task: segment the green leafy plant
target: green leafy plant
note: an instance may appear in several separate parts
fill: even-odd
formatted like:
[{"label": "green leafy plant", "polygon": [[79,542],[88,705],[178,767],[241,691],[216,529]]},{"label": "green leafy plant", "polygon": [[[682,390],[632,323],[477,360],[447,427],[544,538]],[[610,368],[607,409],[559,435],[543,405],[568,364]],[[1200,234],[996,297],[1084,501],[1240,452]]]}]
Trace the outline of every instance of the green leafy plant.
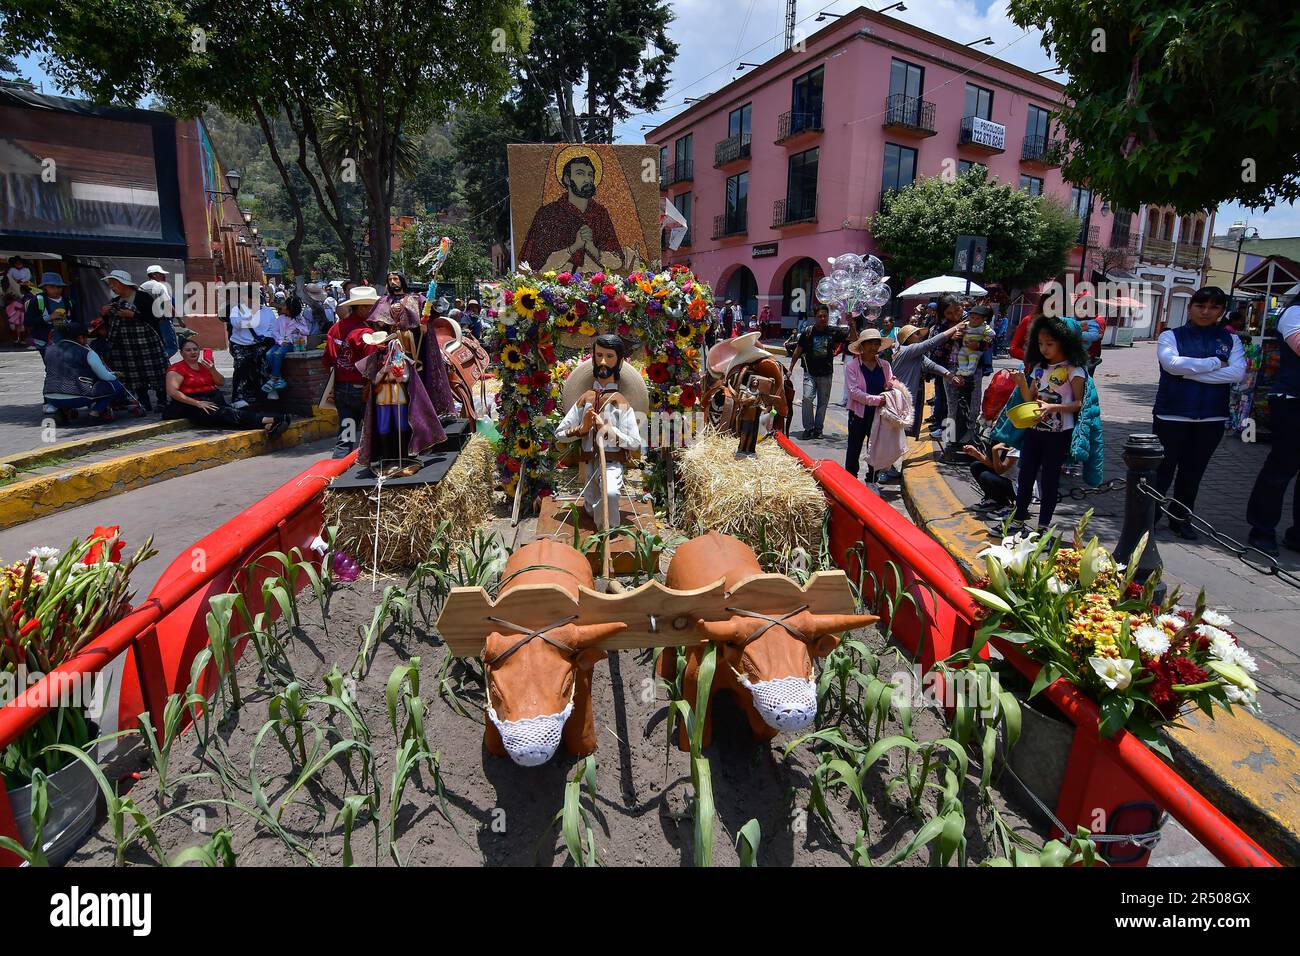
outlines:
[{"label": "green leafy plant", "polygon": [[[594,755],[588,755],[576,769],[571,779],[566,783],[562,808],[556,815],[555,820],[560,822],[562,835],[569,858],[577,867],[590,867],[600,865],[593,823],[597,797],[596,776],[596,761]],[[582,794],[585,789],[592,809],[588,810],[582,803]]]},{"label": "green leafy plant", "polygon": [[[307,762],[305,739],[305,731],[308,724],[309,704],[304,698],[301,684],[294,680],[268,701],[268,714],[275,733],[291,760],[297,758],[299,766],[305,766]],[[292,746],[288,736],[289,731],[293,736]]]},{"label": "green leafy plant", "polygon": [[757,866],[757,857],[761,839],[761,828],[757,819],[750,819],[740,829],[737,834],[736,843],[741,867],[751,868]]}]

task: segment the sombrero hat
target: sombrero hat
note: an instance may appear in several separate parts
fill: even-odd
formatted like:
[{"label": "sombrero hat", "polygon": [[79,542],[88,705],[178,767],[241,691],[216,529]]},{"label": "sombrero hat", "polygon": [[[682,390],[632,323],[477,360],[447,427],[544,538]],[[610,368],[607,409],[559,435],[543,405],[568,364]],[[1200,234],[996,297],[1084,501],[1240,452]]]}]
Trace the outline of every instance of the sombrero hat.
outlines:
[{"label": "sombrero hat", "polygon": [[350,297],[342,303],[340,303],[340,307],[349,307],[360,304],[367,304],[374,305],[378,300],[378,295],[375,289],[369,286],[356,286],[351,290]]},{"label": "sombrero hat", "polygon": [[[649,407],[648,388],[641,371],[625,360],[621,363],[618,386],[620,392],[636,412],[647,415]],[[566,379],[561,398],[561,407],[566,410],[572,407],[583,393],[592,388],[595,379],[592,367],[592,359],[588,359],[576,366]]]},{"label": "sombrero hat", "polygon": [[710,371],[717,376],[725,375],[731,367],[745,365],[760,359],[771,357],[769,353],[757,345],[761,333],[756,331],[747,333],[719,343],[709,350],[708,361]]},{"label": "sombrero hat", "polygon": [[387,330],[378,330],[365,333],[361,336],[363,342],[368,345],[375,346],[381,346],[387,343],[392,336]]}]

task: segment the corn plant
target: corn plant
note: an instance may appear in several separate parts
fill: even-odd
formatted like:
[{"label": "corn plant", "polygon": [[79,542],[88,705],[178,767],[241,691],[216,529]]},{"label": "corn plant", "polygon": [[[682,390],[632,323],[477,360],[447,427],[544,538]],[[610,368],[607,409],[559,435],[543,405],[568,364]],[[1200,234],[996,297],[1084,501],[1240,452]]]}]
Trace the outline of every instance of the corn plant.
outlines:
[{"label": "corn plant", "polygon": [[[307,759],[305,743],[305,730],[308,724],[309,705],[303,696],[301,684],[294,680],[268,702],[268,715],[273,725],[274,732],[292,761],[296,756],[300,767],[306,765]],[[288,731],[292,731],[294,740],[292,746],[288,738]]]},{"label": "corn plant", "polygon": [[737,834],[736,843],[741,867],[756,867],[758,851],[761,839],[761,828],[757,819],[751,819],[742,826]]},{"label": "corn plant", "polygon": [[[562,808],[552,822],[560,821],[562,834],[569,858],[577,867],[590,867],[600,865],[593,823],[597,798],[596,771],[597,766],[595,756],[589,754],[575,771],[572,778],[566,783]],[[586,789],[592,810],[582,806],[582,791]]]},{"label": "corn plant", "polygon": [[[253,803],[253,808],[246,808],[241,805],[235,804],[238,808],[248,813],[260,822],[289,849],[296,853],[312,866],[317,865],[314,856],[306,846],[283,827],[280,821],[280,813],[273,812],[258,769],[258,755],[265,736],[273,728],[273,723],[268,720],[259,730],[250,749],[249,760],[249,788]],[[285,803],[279,808],[282,814]]]},{"label": "corn plant", "polygon": [[193,862],[203,867],[212,868],[222,867],[227,868],[235,868],[237,856],[233,848],[233,832],[223,827],[214,832],[207,842],[198,846],[189,847],[181,851],[166,864],[171,867],[182,867]]},{"label": "corn plant", "polygon": [[675,719],[680,719],[689,739],[692,783],[693,790],[692,809],[694,838],[693,845],[693,861],[695,866],[712,866],[713,838],[716,819],[709,760],[702,755],[702,741],[712,682],[716,667],[716,647],[709,642],[704,649],[697,672],[697,692],[694,707],[683,698],[682,679],[685,669],[685,653],[678,652],[677,680],[671,683],[664,682],[670,693],[677,693],[670,703],[670,714],[668,723],[668,747],[671,748]]},{"label": "corn plant", "polygon": [[[475,660],[468,658],[459,658],[448,655],[443,659],[438,676],[438,695],[457,713],[464,717],[475,719],[466,708],[461,695],[467,690],[467,682],[474,682],[480,693],[486,686],[486,680],[481,665]],[[474,702],[481,710],[483,705]]]},{"label": "corn plant", "polygon": [[351,671],[353,677],[359,679],[365,676],[369,666],[371,650],[375,643],[382,635],[384,628],[390,617],[400,626],[411,619],[412,609],[403,589],[395,585],[390,585],[385,588],[380,601],[374,611],[368,629],[358,625],[358,636],[362,642]]},{"label": "corn plant", "polygon": [[[430,753],[420,748],[420,742],[413,738],[408,738],[401,745],[395,755],[395,762],[389,794],[388,848],[390,856],[396,865],[401,866],[405,865],[397,849],[398,827],[398,817],[405,788],[410,778],[422,762],[428,762],[433,769],[434,776],[439,782],[438,790],[441,795],[440,775],[438,771],[439,755]],[[443,814],[446,819],[445,804]]]},{"label": "corn plant", "polygon": [[1087,828],[1079,827],[1068,843],[1058,840],[1050,840],[1041,848],[1011,848],[1007,856],[995,858],[982,862],[981,866],[1000,867],[1063,867],[1079,865],[1090,867],[1098,865],[1096,847]]},{"label": "corn plant", "polygon": [[149,747],[152,763],[158,778],[156,797],[160,810],[168,795],[169,789],[186,781],[207,778],[208,774],[204,772],[183,775],[174,781],[169,779],[169,772],[172,747],[184,728],[187,711],[203,699],[200,695],[192,695],[171,694],[163,705],[162,728],[155,728],[148,710],[139,714],[137,720],[141,737]]},{"label": "corn plant", "polygon": [[231,623],[236,609],[240,609],[247,618],[247,610],[241,594],[235,592],[210,596],[208,611],[205,618],[212,658],[217,668],[219,681],[227,681],[231,698],[230,707],[238,711],[242,705],[236,674],[237,661],[233,652],[239,636],[232,634]]},{"label": "corn plant", "polygon": [[43,850],[45,825],[48,818],[49,807],[48,790],[48,776],[38,767],[33,767],[30,777],[30,820],[33,832],[33,839],[30,847],[25,846],[11,837],[0,835],[0,850],[6,850],[16,855],[29,866],[42,868],[50,866]]},{"label": "corn plant", "polygon": [[352,835],[356,824],[364,815],[368,816],[375,830],[375,864],[378,864],[379,831],[380,823],[376,810],[374,793],[354,793],[345,797],[334,821],[336,827],[341,821],[343,829],[342,866],[347,867],[355,866],[352,848]]}]

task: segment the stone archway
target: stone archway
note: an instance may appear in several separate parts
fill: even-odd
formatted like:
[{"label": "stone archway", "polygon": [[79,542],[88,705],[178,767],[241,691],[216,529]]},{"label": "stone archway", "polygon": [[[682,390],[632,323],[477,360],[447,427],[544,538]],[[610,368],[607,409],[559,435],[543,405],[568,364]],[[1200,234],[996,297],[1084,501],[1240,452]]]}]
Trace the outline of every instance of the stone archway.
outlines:
[{"label": "stone archway", "polygon": [[825,269],[819,261],[810,257],[801,257],[792,260],[774,275],[774,293],[780,291],[780,315],[784,323],[795,325],[809,317],[817,303],[814,294],[816,283],[825,273]]}]

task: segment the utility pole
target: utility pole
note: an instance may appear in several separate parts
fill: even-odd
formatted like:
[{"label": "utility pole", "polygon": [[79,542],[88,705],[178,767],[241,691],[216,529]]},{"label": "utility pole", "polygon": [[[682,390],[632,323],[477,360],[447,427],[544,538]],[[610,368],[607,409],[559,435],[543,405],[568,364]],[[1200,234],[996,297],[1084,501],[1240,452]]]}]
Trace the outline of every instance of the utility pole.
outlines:
[{"label": "utility pole", "polygon": [[786,6],[785,25],[785,36],[784,49],[787,50],[791,49],[794,43],[794,35],[796,23],[796,0],[787,0]]}]

